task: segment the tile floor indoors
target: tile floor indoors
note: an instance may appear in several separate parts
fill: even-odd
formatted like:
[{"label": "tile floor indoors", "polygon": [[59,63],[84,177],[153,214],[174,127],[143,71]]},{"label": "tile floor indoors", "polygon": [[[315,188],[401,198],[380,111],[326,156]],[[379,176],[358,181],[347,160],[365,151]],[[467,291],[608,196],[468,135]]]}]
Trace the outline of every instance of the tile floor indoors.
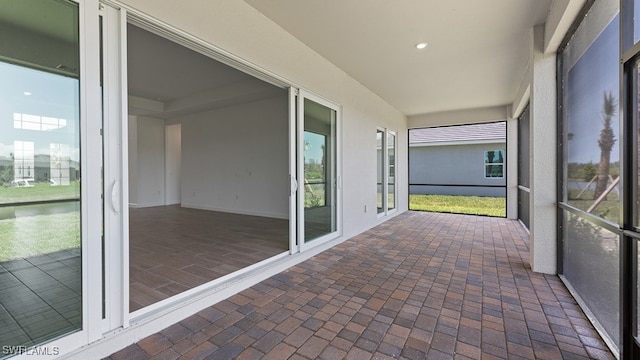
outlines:
[{"label": "tile floor indoors", "polygon": [[413,212],[407,212],[316,256],[111,355],[108,359],[314,359],[378,359],[393,358],[416,359],[559,359],[614,358],[558,277],[533,273],[528,265],[528,251],[525,232],[518,222],[499,218]]},{"label": "tile floor indoors", "polygon": [[243,268],[287,251],[289,247],[288,233],[289,229],[288,220],[218,212],[185,208],[176,205],[130,209],[130,311],[134,311]]}]

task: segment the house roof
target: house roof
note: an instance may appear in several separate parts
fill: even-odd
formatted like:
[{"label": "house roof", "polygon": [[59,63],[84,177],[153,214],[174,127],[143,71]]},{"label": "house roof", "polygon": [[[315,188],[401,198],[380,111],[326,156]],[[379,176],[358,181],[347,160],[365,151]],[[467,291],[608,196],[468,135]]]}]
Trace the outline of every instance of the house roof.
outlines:
[{"label": "house roof", "polygon": [[506,138],[506,122],[500,122],[466,125],[413,129],[409,130],[409,145],[430,144],[449,144],[453,142],[504,142]]}]

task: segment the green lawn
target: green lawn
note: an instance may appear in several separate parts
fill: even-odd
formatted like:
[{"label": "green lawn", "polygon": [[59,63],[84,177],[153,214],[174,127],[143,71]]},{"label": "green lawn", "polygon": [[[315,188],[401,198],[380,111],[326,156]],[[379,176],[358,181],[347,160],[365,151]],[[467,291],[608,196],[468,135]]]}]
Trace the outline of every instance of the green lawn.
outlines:
[{"label": "green lawn", "polygon": [[40,201],[66,199],[77,199],[80,195],[80,186],[79,182],[73,182],[69,185],[63,185],[53,186],[47,183],[36,183],[31,187],[8,187],[0,186],[0,204],[35,201]]},{"label": "green lawn", "polygon": [[409,200],[409,206],[410,210],[437,212],[453,213],[502,217],[506,217],[506,198],[502,197],[455,196],[443,195],[425,195],[411,194]]},{"label": "green lawn", "polygon": [[[55,210],[62,206],[73,206],[71,202],[61,204],[53,204],[0,207],[0,262],[13,259],[29,257],[61,250],[80,247],[80,211],[71,209],[63,211]],[[0,204],[67,199],[79,199],[79,183],[75,182],[67,186],[52,186],[47,183],[37,183],[32,187],[0,187]]]}]

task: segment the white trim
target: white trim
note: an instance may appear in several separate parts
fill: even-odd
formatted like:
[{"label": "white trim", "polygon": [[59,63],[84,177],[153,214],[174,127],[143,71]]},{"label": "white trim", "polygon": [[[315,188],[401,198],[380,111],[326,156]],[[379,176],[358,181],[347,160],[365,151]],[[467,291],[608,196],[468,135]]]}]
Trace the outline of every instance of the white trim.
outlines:
[{"label": "white trim", "polygon": [[271,218],[284,219],[289,219],[289,214],[285,213],[280,213],[260,211],[255,211],[240,209],[225,208],[212,206],[197,205],[193,205],[186,203],[182,203],[180,207],[185,208],[203,210],[245,215]]},{"label": "white trim", "polygon": [[103,333],[127,326],[129,281],[128,236],[128,187],[124,180],[128,178],[128,159],[125,155],[128,150],[128,128],[126,63],[126,11],[102,4],[104,54],[103,95],[104,127],[103,131],[104,175],[104,184],[105,188],[104,201],[105,273],[104,277],[106,293],[105,300],[106,317],[102,329]]},{"label": "white trim", "polygon": [[82,280],[83,328],[82,333],[86,334],[82,342],[74,342],[73,337],[69,337],[70,342],[80,346],[101,337],[102,301],[102,255],[101,242],[102,212],[100,199],[102,192],[99,182],[92,180],[100,178],[102,162],[101,154],[93,149],[93,144],[101,143],[100,129],[102,125],[100,113],[92,110],[101,108],[100,92],[99,53],[100,55],[99,30],[97,25],[98,15],[98,2],[94,0],[79,2],[80,46],[80,99],[81,157],[81,171],[82,177],[81,188],[82,240]]},{"label": "white trim", "polygon": [[297,199],[299,192],[300,182],[296,173],[297,165],[296,161],[297,157],[297,135],[296,131],[297,127],[297,102],[298,90],[293,87],[289,87],[289,125],[288,129],[289,151],[289,178],[290,182],[289,205],[289,252],[292,254],[300,252],[299,242],[297,234],[297,223],[298,219],[297,212]]},{"label": "white trim", "polygon": [[300,251],[305,251],[342,235],[342,197],[341,170],[342,166],[341,143],[342,124],[341,117],[341,107],[338,105],[322,97],[302,89],[298,89],[297,114],[297,161],[297,178],[299,184],[304,184],[304,100],[307,99],[321,105],[333,110],[334,121],[329,138],[330,144],[330,154],[333,156],[335,164],[329,169],[333,172],[328,178],[333,182],[334,180],[336,184],[332,184],[335,192],[335,204],[332,209],[332,217],[335,221],[335,231],[315,239],[306,242],[304,234],[305,224],[304,191],[298,191],[298,195],[297,199],[298,203],[298,230],[297,234]]}]

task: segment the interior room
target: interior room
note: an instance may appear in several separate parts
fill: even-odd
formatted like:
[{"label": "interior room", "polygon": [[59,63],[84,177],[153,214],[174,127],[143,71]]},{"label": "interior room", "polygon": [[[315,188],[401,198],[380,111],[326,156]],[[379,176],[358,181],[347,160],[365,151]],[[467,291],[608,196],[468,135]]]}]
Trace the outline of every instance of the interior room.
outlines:
[{"label": "interior room", "polygon": [[134,311],[287,251],[289,247],[288,146],[288,94],[286,90],[260,80],[202,54],[134,25],[128,24],[128,82],[129,114],[128,122],[129,198],[130,311]]}]

